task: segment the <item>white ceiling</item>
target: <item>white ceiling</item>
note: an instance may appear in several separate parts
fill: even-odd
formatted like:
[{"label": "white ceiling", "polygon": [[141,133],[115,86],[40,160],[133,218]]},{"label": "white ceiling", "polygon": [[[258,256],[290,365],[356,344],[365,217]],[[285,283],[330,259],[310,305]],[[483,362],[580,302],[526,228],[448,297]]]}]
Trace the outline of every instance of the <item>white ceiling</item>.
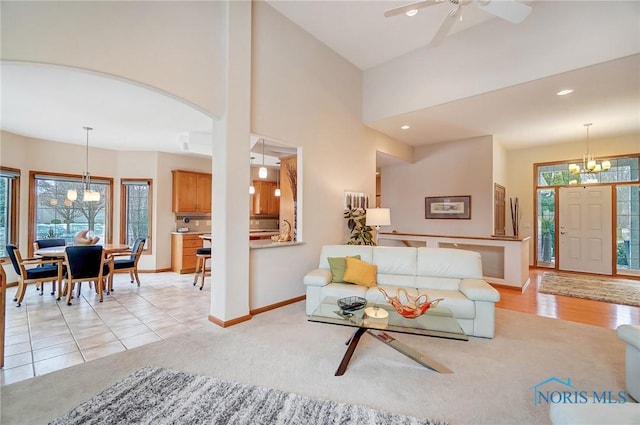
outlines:
[{"label": "white ceiling", "polygon": [[[520,2],[531,6],[532,12],[522,24],[511,24],[476,7],[476,2],[467,0],[462,12],[464,19],[454,25],[447,39],[438,47],[427,46],[453,6],[448,0],[422,9],[412,18],[402,15],[384,18],[384,10],[413,3],[417,0],[371,1],[304,1],[266,0],[273,7],[367,73],[399,73],[396,83],[413,86],[388,102],[402,102],[397,98],[404,96],[405,107],[396,105],[396,114],[389,108],[381,117],[365,124],[412,146],[491,135],[508,149],[582,140],[585,135],[583,124],[591,121],[593,138],[604,138],[640,132],[640,9],[637,2],[558,1],[534,0]],[[487,61],[501,60],[522,69],[544,69],[538,73],[544,77],[524,79],[516,83],[517,77],[491,90],[483,91],[477,87],[493,76],[477,75],[488,67],[481,62],[484,55]],[[458,93],[433,104],[418,98],[449,84],[457,85]],[[392,63],[415,67],[427,65],[438,70],[436,75],[423,68],[418,69],[432,81],[417,85],[410,69],[403,70]],[[626,43],[632,47],[624,52],[611,42],[622,25],[632,26],[618,32],[635,36]],[[563,88],[573,88],[575,93],[563,97],[555,96]],[[539,63],[545,49],[551,51],[545,64]],[[517,72],[513,66],[500,71],[511,75]],[[445,75],[448,71],[462,79],[452,81]],[[465,61],[468,56],[474,58],[477,69]],[[412,127],[405,131],[399,127],[407,123]],[[509,80],[503,75],[495,75],[495,79]],[[632,15],[623,23],[618,17]],[[570,67],[570,63],[590,65]],[[576,49],[562,50],[567,45]],[[584,35],[585,25],[590,34]],[[501,54],[513,57],[500,58]]]},{"label": "white ceiling", "polygon": [[[417,0],[400,1],[378,0],[365,1],[351,0],[311,1],[266,0],[270,5],[359,68],[365,70],[427,45],[452,7],[448,2],[423,9],[414,17],[410,19],[403,16],[384,18],[385,10],[416,2]],[[451,35],[492,19],[492,15],[470,5],[464,9],[464,19],[452,28]]]},{"label": "white ceiling", "polygon": [[194,135],[210,133],[212,128],[212,118],[187,105],[158,92],[126,82],[83,71],[66,68],[24,63],[5,63],[1,67],[2,89],[2,130],[35,138],[75,144],[86,144],[86,134],[82,126],[92,127],[89,137],[90,146],[121,150],[141,150],[173,152],[184,152],[184,142],[193,143]]},{"label": "white ceiling", "polygon": [[[623,58],[505,88],[384,119],[368,125],[384,133],[414,146],[462,139],[491,134],[508,149],[573,141],[585,138],[584,123],[593,122],[591,133],[595,140],[640,132],[640,54]],[[574,93],[564,96],[556,96],[557,90],[566,87],[574,88]],[[406,123],[411,123],[411,130],[405,131],[399,127]]]},{"label": "white ceiling", "polygon": [[[593,122],[592,137],[596,138],[633,132],[640,133],[640,56],[637,48],[634,54],[516,84],[482,93],[470,93],[451,101],[378,119],[367,125],[413,146],[492,134],[509,149],[540,144],[584,139],[583,122]],[[81,127],[88,125],[94,128],[90,136],[91,146],[125,150],[154,150],[168,152],[206,153],[211,150],[206,145],[212,121],[206,114],[162,94],[127,82],[111,79],[95,74],[63,68],[3,62],[1,71],[2,85],[1,125],[3,130],[31,137],[71,143],[85,144],[85,134]],[[451,7],[446,3],[423,9],[413,19],[403,15],[390,18],[382,16],[386,9],[412,2],[394,1],[267,1],[270,5],[365,72],[401,60],[403,56],[423,51]],[[468,54],[462,46],[479,49],[473,38],[481,28],[485,35],[494,31],[515,31],[526,27],[507,23],[468,3],[464,9],[462,22],[455,25],[448,41],[439,46],[438,58],[450,58],[453,67],[458,57]],[[565,11],[558,18],[566,16],[566,2],[543,2],[525,1],[534,8],[552,8],[554,3],[563,4]],[[618,22],[604,19],[593,30],[607,32]],[[565,87],[575,88],[575,93],[561,98],[554,95],[557,90]],[[403,123],[412,123],[409,132],[398,129]],[[573,2],[575,14],[579,15],[581,2]],[[517,58],[519,62],[530,60],[526,53]],[[574,35],[568,31],[561,36],[569,40]],[[639,38],[633,42],[640,46],[640,30],[635,30]],[[469,81],[473,83],[473,70],[468,70]],[[492,49],[490,42],[482,48]]]}]

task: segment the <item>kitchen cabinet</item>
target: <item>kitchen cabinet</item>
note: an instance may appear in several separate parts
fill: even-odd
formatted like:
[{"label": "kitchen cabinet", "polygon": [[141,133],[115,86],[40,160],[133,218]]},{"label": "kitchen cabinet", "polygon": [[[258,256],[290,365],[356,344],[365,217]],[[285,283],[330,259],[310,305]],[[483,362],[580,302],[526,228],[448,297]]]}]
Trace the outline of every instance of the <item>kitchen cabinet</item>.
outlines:
[{"label": "kitchen cabinet", "polygon": [[172,170],[173,187],[172,206],[173,213],[191,213],[195,212],[210,213],[211,211],[212,178],[211,174],[179,170]]},{"label": "kitchen cabinet", "polygon": [[186,273],[191,273],[195,271],[196,261],[196,250],[203,247],[203,240],[198,233],[173,233],[171,237],[171,267],[172,271],[183,274]]},{"label": "kitchen cabinet", "polygon": [[257,180],[253,180],[253,184],[256,192],[252,196],[251,205],[252,209],[251,214],[274,215],[278,216],[280,207],[280,198],[275,196],[275,190],[277,186],[275,182]]}]

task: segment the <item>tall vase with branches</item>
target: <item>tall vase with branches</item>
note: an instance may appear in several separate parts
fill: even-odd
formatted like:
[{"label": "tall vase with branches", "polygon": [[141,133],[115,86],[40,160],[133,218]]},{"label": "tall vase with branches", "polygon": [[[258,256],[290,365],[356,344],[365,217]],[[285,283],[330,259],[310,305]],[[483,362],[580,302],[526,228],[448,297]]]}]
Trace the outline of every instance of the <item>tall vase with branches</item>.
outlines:
[{"label": "tall vase with branches", "polygon": [[293,205],[293,222],[291,232],[292,233],[291,237],[293,241],[297,241],[297,167],[295,163],[289,161],[285,163],[286,171],[287,176],[292,193]]},{"label": "tall vase with branches", "polygon": [[519,236],[519,230],[521,218],[521,213],[519,205],[519,201],[518,197],[515,197],[515,201],[511,198],[509,198],[510,204],[511,216],[512,222],[513,236],[518,239]]}]

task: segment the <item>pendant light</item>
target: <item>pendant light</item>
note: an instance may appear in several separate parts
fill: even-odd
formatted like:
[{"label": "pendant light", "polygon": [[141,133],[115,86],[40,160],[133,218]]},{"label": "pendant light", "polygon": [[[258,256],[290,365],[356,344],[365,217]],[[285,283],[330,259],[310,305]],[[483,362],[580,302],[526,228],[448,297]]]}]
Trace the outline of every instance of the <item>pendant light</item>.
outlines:
[{"label": "pendant light", "polygon": [[[249,190],[249,194],[251,195],[255,194],[255,186],[254,188],[253,184],[251,180]],[[250,169],[252,165],[252,162],[255,157],[251,156],[250,159]]]},{"label": "pendant light", "polygon": [[71,201],[75,201],[77,198],[77,191],[74,189],[69,189],[67,192],[67,200]]},{"label": "pendant light", "polygon": [[64,205],[70,206],[72,202],[77,200],[78,194],[76,189],[74,188],[67,190],[67,192],[66,197],[69,202],[68,203],[70,205],[67,205],[67,202],[66,200]]},{"label": "pendant light", "polygon": [[[593,123],[585,123],[584,125],[587,130],[587,152],[583,155],[582,168],[579,164],[571,163],[568,168],[570,173],[575,174],[584,174],[582,173],[591,174],[598,173],[602,171],[610,169],[611,165],[610,161],[606,160],[598,162],[590,152],[589,149],[589,128]],[[597,182],[598,179],[588,178],[581,183],[590,183]],[[577,184],[578,180],[571,180],[569,184]]]},{"label": "pendant light", "polygon": [[264,179],[266,179],[268,175],[268,172],[266,166],[265,168],[264,153],[264,139],[262,139],[262,165],[259,169],[259,173],[258,174],[259,178]]},{"label": "pendant light", "polygon": [[82,128],[86,131],[86,170],[83,174],[84,194],[83,201],[88,202],[96,202],[100,200],[100,192],[91,190],[90,185],[89,160],[89,131],[94,129],[90,127],[86,126]]},{"label": "pendant light", "polygon": [[[276,188],[274,192],[274,194],[276,197],[280,197],[281,195],[281,191],[279,187],[279,183],[280,167],[279,167],[277,171],[276,174],[276,180],[277,178],[276,184]],[[277,165],[280,166],[281,163],[279,162],[278,161]]]}]

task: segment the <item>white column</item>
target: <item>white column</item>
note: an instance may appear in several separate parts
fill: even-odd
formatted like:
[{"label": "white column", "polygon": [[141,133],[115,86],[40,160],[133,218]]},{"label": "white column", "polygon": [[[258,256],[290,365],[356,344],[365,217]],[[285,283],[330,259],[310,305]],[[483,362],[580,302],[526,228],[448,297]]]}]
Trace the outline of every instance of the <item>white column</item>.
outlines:
[{"label": "white column", "polygon": [[212,172],[213,176],[212,195],[212,263],[210,320],[223,325],[249,319],[249,172],[249,149],[251,100],[251,1],[230,1],[225,4],[227,8],[226,73],[226,90],[225,111],[220,120],[214,122]]}]

